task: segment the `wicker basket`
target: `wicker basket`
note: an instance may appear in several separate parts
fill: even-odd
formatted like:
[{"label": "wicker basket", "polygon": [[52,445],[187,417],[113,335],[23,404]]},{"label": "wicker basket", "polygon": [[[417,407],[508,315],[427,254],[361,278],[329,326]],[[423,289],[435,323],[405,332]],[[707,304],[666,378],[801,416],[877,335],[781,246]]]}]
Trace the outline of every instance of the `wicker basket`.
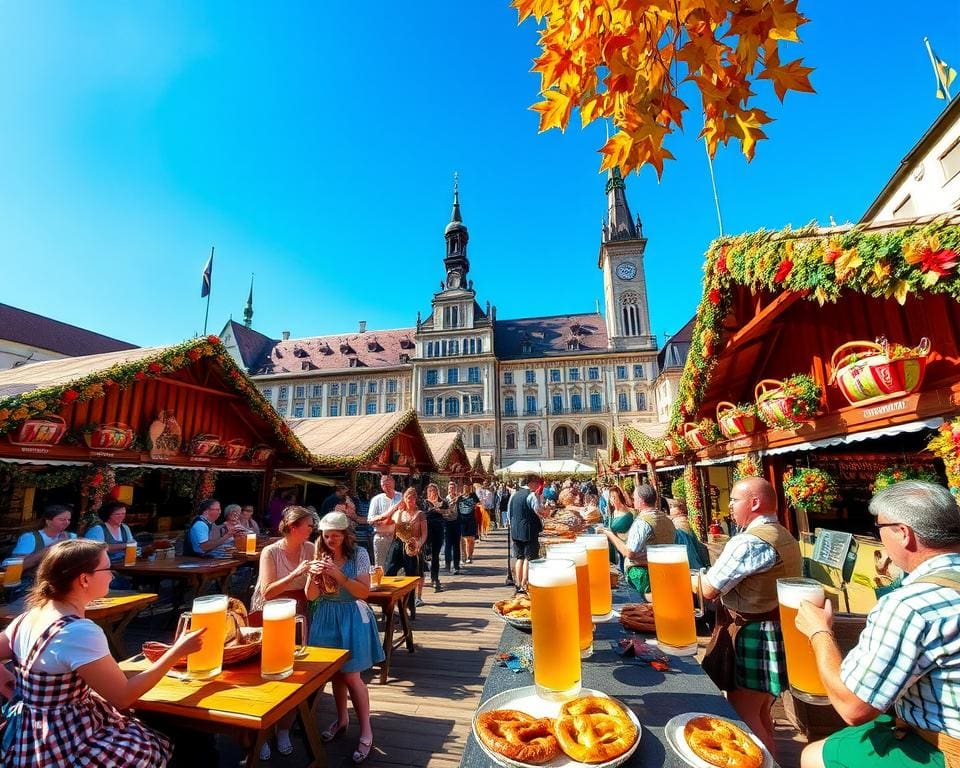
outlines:
[{"label": "wicker basket", "polygon": [[57,445],[66,432],[66,423],[64,419],[58,416],[47,416],[42,418],[30,418],[24,421],[16,432],[8,435],[9,442],[16,445]]},{"label": "wicker basket", "polygon": [[275,452],[274,448],[264,445],[257,445],[250,450],[250,461],[253,463],[260,464],[268,462],[271,459]]},{"label": "wicker basket", "polygon": [[[230,665],[239,663],[257,655],[261,649],[262,629],[251,627],[241,627],[240,631],[244,638],[244,644],[238,644],[234,641],[224,646],[223,665]],[[145,657],[152,662],[157,661],[171,646],[167,644],[153,641],[149,641],[142,644],[142,651]],[[186,657],[180,657],[174,666],[180,668],[185,667],[187,662]]]},{"label": "wicker basket", "polygon": [[227,462],[232,463],[239,461],[247,453],[249,446],[241,439],[234,439],[227,442],[223,445],[224,452],[224,456]]},{"label": "wicker basket", "polygon": [[770,379],[764,379],[757,383],[755,390],[756,403],[758,410],[766,416],[768,423],[774,423],[778,428],[787,429],[795,428],[799,423],[812,419],[815,414],[805,410],[794,415],[795,397],[784,394],[782,381]]},{"label": "wicker basket", "polygon": [[716,413],[717,422],[722,433],[729,439],[745,436],[753,433],[757,427],[757,417],[751,414],[734,415],[732,411],[737,408],[735,404],[727,401],[722,401],[717,404]]},{"label": "wicker basket", "polygon": [[698,450],[708,447],[711,443],[706,439],[697,424],[693,423],[685,423],[681,428],[681,432],[684,439],[691,449]]},{"label": "wicker basket", "polygon": [[133,428],[126,424],[117,422],[117,423],[102,424],[92,431],[84,434],[83,439],[89,448],[97,450],[119,451],[128,449],[133,443],[135,436]]},{"label": "wicker basket", "polygon": [[208,456],[218,456],[222,449],[222,444],[219,436],[211,434],[199,434],[191,442],[189,449],[190,454],[197,457]]},{"label": "wicker basket", "polygon": [[835,383],[851,405],[863,405],[908,395],[917,390],[922,383],[930,348],[930,340],[924,337],[913,351],[917,354],[891,360],[888,354],[888,348],[884,340],[879,343],[862,340],[847,342],[836,349],[831,359],[831,371],[830,383]]}]

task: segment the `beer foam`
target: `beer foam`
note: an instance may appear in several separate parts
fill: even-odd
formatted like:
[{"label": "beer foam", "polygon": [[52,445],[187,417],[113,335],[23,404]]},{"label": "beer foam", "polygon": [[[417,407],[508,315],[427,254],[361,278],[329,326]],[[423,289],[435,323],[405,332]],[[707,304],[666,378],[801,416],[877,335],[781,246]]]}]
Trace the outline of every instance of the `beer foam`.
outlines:
[{"label": "beer foam", "polygon": [[214,613],[222,611],[226,611],[228,604],[228,597],[225,595],[212,595],[193,599],[192,613],[197,614],[201,614]]},{"label": "beer foam", "polygon": [[787,608],[799,609],[802,601],[807,601],[819,607],[823,607],[825,600],[825,593],[822,585],[811,579],[780,579],[777,583],[778,601]]},{"label": "beer foam", "polygon": [[588,550],[595,550],[602,549],[606,550],[608,547],[608,542],[606,536],[602,534],[584,534],[576,537],[575,542],[582,545]]},{"label": "beer foam", "polygon": [[682,563],[688,567],[688,559],[686,545],[651,545],[647,547],[647,559],[648,563],[658,563],[665,564]]},{"label": "beer foam", "polygon": [[540,587],[555,587],[571,585],[576,585],[576,571],[572,560],[566,559],[532,560],[529,565],[529,572],[528,581],[531,586]]},{"label": "beer foam", "polygon": [[546,550],[546,559],[567,559],[573,561],[576,566],[587,566],[588,560],[586,549],[583,545],[575,544],[558,544],[548,546]]},{"label": "beer foam", "polygon": [[277,599],[268,601],[264,604],[263,611],[263,621],[275,621],[292,618],[296,615],[296,600],[292,599]]}]

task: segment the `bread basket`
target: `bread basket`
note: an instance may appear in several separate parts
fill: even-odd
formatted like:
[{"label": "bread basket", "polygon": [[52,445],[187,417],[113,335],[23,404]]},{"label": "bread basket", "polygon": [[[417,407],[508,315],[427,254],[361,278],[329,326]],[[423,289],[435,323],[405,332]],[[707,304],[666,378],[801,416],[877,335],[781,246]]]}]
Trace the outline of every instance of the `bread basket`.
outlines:
[{"label": "bread basket", "polygon": [[[242,602],[234,598],[230,598],[227,612],[228,638],[224,647],[223,664],[228,665],[239,663],[256,655],[261,651],[262,635],[262,628],[248,626],[247,612]],[[145,657],[152,662],[156,661],[172,646],[168,644],[154,641],[148,641],[142,644],[142,651]],[[178,659],[174,667],[186,667],[187,660],[185,656]]]}]

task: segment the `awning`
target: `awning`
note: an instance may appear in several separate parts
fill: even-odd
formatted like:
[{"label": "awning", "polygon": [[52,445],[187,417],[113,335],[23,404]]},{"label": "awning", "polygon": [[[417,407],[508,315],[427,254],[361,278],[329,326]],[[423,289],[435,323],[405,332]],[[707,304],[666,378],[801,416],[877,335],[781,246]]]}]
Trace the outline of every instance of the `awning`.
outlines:
[{"label": "awning", "polygon": [[90,466],[93,462],[83,461],[60,460],[50,459],[30,459],[2,457],[0,463],[24,464],[28,465],[49,466]]},{"label": "awning", "polygon": [[671,465],[673,466],[659,467],[655,468],[655,472],[659,473],[680,470],[684,469],[684,465]]},{"label": "awning", "polygon": [[[701,461],[697,462],[695,466],[700,467],[719,465],[737,462],[749,455],[745,453],[729,456],[721,456],[721,457],[705,459]],[[755,452],[761,456],[762,456],[766,452],[763,451]],[[770,453],[768,450],[766,453]]]},{"label": "awning", "polygon": [[911,433],[938,428],[945,421],[940,416],[929,419],[893,425],[873,430],[844,435],[839,435],[819,440],[779,447],[765,450],[764,454],[768,456],[796,452],[809,451],[828,447],[832,447],[897,435],[903,433]]},{"label": "awning", "polygon": [[335,486],[338,480],[326,476],[297,471],[277,470],[276,474],[291,478],[300,482],[310,483],[325,486]]},{"label": "awning", "polygon": [[154,469],[176,471],[204,471],[211,470],[218,473],[225,472],[234,472],[264,474],[265,468],[249,467],[225,467],[204,465],[200,464],[196,465],[178,465],[147,463],[118,463],[108,462],[109,466],[116,468],[131,468]]}]

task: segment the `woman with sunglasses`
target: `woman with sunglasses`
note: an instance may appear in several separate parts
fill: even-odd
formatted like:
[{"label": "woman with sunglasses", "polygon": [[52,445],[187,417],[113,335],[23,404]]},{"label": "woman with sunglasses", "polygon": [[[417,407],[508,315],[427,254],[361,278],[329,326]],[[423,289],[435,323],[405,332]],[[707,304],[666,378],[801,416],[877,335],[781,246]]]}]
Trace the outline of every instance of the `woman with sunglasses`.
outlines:
[{"label": "woman with sunglasses", "polygon": [[6,713],[8,719],[0,747],[0,765],[15,768],[73,765],[97,765],[150,767],[167,765],[174,750],[169,739],[122,713],[155,686],[180,657],[201,650],[203,629],[183,634],[155,664],[128,679],[111,655],[103,629],[84,617],[87,603],[107,595],[112,574],[105,543],[81,539],[60,542],[46,550],[27,601],[28,610],[16,618],[0,635],[0,663],[12,658],[15,663],[15,693]]}]

